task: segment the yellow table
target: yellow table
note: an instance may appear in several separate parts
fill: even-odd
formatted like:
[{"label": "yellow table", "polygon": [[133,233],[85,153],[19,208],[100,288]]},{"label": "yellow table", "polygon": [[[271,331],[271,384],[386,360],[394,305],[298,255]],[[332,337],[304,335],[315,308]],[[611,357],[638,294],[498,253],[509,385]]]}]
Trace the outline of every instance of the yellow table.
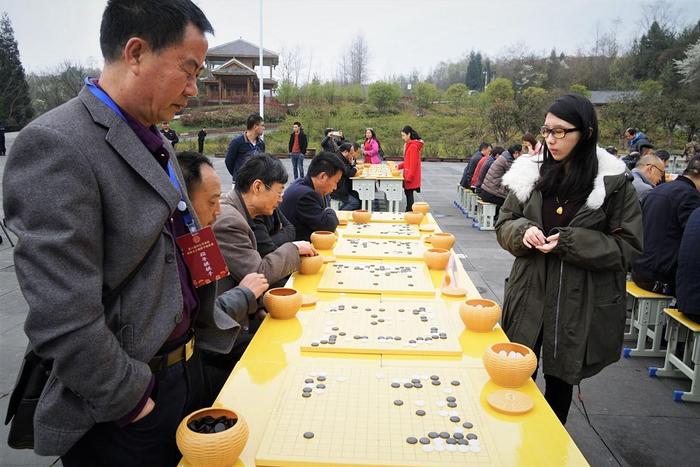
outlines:
[{"label": "yellow table", "polygon": [[[486,402],[487,395],[500,388],[490,381],[482,362],[483,353],[490,344],[509,340],[498,326],[491,333],[476,333],[468,330],[459,322],[459,341],[463,351],[461,357],[399,355],[347,354],[301,351],[302,319],[279,321],[268,317],[262,324],[245,353],[234,369],[215,403],[235,409],[247,420],[250,430],[249,441],[235,466],[254,466],[256,457],[285,381],[285,370],[311,365],[326,368],[360,367],[380,371],[402,368],[408,373],[413,368],[430,368],[437,372],[458,370],[467,374],[473,396],[470,402],[477,410],[482,432],[487,433],[488,465],[544,465],[549,466],[588,464],[564,428],[558,421],[533,381],[518,389],[534,400],[534,409],[525,415],[515,416],[503,415],[493,410]],[[287,285],[305,293],[315,293],[320,300],[352,299],[365,298],[384,301],[407,300],[400,294],[365,294],[319,293],[315,289],[327,264],[317,274],[308,276],[293,274]],[[444,301],[450,313],[457,313],[461,299],[443,296],[440,291],[445,271],[431,271],[431,276],[436,292],[432,300]],[[481,297],[459,262],[457,262],[458,285],[465,288],[471,298]],[[314,313],[314,306],[301,309],[300,314]],[[342,465],[329,459],[322,465]],[[473,457],[469,463],[479,465],[476,460],[485,457]],[[423,222],[434,223],[434,219],[429,215]],[[425,465],[424,461],[416,460],[412,465]],[[323,256],[332,256],[332,251],[322,251]],[[387,460],[384,465],[397,465]],[[420,297],[421,302],[432,298]],[[302,461],[292,465],[305,465]],[[338,228],[341,237],[344,229]]]}]

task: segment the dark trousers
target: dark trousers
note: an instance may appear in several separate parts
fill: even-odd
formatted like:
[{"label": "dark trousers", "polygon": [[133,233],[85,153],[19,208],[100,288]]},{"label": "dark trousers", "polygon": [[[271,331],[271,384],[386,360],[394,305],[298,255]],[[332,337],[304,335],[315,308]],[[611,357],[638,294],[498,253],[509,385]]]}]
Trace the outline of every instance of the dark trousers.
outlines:
[{"label": "dark trousers", "polygon": [[300,153],[290,153],[290,157],[292,162],[293,169],[294,179],[300,178],[304,178],[304,170],[303,166],[304,160],[304,155]]},{"label": "dark trousers", "polygon": [[[569,384],[562,380],[554,376],[545,374],[545,392],[544,397],[562,424],[565,425],[567,420],[573,393],[573,385]],[[533,350],[537,357],[539,363],[540,361],[541,350],[542,344],[542,331],[541,331]],[[537,367],[532,377],[534,381],[537,376]]]},{"label": "dark trousers", "polygon": [[405,194],[406,198],[406,207],[405,211],[407,212],[412,211],[412,207],[414,203],[414,193],[417,189],[404,189]]},{"label": "dark trousers", "polygon": [[201,154],[203,154],[204,148],[204,139],[199,139],[198,142],[198,152]]},{"label": "dark trousers", "polygon": [[492,203],[497,205],[496,210],[496,219],[493,221],[497,220],[500,209],[506,199],[493,195],[483,190],[478,189],[477,196],[487,203]]},{"label": "dark trousers", "polygon": [[202,398],[203,376],[201,361],[196,354],[186,363],[179,363],[155,373],[156,382],[151,397],[155,403],[153,411],[141,419],[124,427],[120,427],[114,422],[98,423],[75,444],[61,459],[64,467],[123,466],[156,466],[171,467],[177,464],[181,456],[176,445],[175,436],[176,430],[182,419],[190,413],[204,406]]},{"label": "dark trousers", "polygon": [[360,209],[361,203],[359,199],[351,194],[349,194],[345,200],[341,200],[340,210],[344,210],[351,211],[355,210]]}]

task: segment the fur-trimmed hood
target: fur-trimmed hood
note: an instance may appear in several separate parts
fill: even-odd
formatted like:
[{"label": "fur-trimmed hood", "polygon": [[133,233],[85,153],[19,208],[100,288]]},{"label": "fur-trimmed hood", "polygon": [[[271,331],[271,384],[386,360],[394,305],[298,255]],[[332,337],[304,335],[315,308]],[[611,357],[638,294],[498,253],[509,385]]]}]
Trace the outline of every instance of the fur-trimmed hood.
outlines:
[{"label": "fur-trimmed hood", "polygon": [[[509,171],[503,176],[502,184],[512,191],[521,203],[525,203],[530,196],[539,177],[540,165],[543,159],[542,155],[531,156],[521,155],[513,164]],[[607,176],[621,175],[627,170],[624,162],[609,153],[601,147],[597,147],[598,172],[594,180],[594,187],[586,201],[586,206],[592,209],[598,209],[603,205],[606,194],[604,179]]]}]

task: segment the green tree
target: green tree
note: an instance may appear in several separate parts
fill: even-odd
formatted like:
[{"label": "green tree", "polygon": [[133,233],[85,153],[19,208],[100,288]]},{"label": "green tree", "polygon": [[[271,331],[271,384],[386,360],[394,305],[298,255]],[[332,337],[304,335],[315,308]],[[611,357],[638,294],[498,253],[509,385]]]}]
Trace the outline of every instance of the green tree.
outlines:
[{"label": "green tree", "polygon": [[643,81],[639,83],[638,88],[644,98],[653,98],[658,96],[662,94],[663,89],[663,85],[658,81],[649,79]]},{"label": "green tree", "polygon": [[538,87],[528,87],[516,100],[518,111],[516,116],[518,127],[521,132],[529,132],[535,134],[541,126],[548,107],[552,98],[545,89]]},{"label": "green tree", "polygon": [[485,92],[488,99],[492,102],[500,100],[503,101],[512,101],[514,98],[514,93],[513,84],[508,78],[497,78],[490,83],[486,88]]},{"label": "green tree", "polygon": [[412,91],[413,97],[419,113],[431,107],[439,92],[434,84],[425,82],[414,84]]},{"label": "green tree", "polygon": [[506,78],[498,78],[489,83],[485,90],[485,99],[488,104],[487,111],[487,117],[497,138],[498,142],[505,144],[510,138],[517,123],[517,117],[518,109],[514,100],[514,91],[512,82]]},{"label": "green tree", "polygon": [[454,83],[448,87],[446,93],[446,97],[450,104],[454,108],[455,113],[459,113],[459,111],[465,104],[466,97],[468,96],[468,89],[466,85],[462,83]]},{"label": "green tree", "polygon": [[298,94],[298,90],[291,81],[284,81],[277,87],[277,99],[283,106],[288,107],[296,98]]},{"label": "green tree", "polygon": [[397,105],[402,95],[401,89],[396,85],[380,81],[379,81],[369,85],[368,90],[368,96],[369,102],[377,108],[380,113],[385,113],[392,107]]},{"label": "green tree", "polygon": [[588,88],[584,85],[579,83],[575,83],[570,86],[569,91],[586,97],[589,98],[591,97],[591,93]]},{"label": "green tree", "polygon": [[472,51],[469,56],[469,60],[466,73],[466,85],[473,90],[484,90],[484,83],[482,59],[481,53]]},{"label": "green tree", "polygon": [[24,70],[20,60],[18,45],[14,37],[14,32],[8,14],[4,12],[0,18],[0,121],[4,122],[5,126],[25,126],[34,114],[31,104],[29,89]]}]

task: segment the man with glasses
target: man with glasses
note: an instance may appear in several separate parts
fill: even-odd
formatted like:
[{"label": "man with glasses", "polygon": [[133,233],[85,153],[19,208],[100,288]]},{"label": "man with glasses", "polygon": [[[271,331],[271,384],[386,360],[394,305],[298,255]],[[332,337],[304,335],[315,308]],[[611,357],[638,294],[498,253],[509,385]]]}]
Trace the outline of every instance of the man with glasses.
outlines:
[{"label": "man with glasses", "polygon": [[238,170],[240,169],[250,156],[265,153],[265,143],[262,138],[265,129],[265,125],[262,117],[258,114],[252,114],[247,118],[246,125],[246,130],[240,135],[232,140],[229,145],[225,159],[225,163],[228,170],[232,177],[234,184],[237,177]]},{"label": "man with glasses", "polygon": [[659,184],[664,175],[664,166],[662,160],[657,156],[653,154],[648,154],[640,158],[632,172],[634,177],[633,184],[639,198],[641,202],[650,190]]}]

